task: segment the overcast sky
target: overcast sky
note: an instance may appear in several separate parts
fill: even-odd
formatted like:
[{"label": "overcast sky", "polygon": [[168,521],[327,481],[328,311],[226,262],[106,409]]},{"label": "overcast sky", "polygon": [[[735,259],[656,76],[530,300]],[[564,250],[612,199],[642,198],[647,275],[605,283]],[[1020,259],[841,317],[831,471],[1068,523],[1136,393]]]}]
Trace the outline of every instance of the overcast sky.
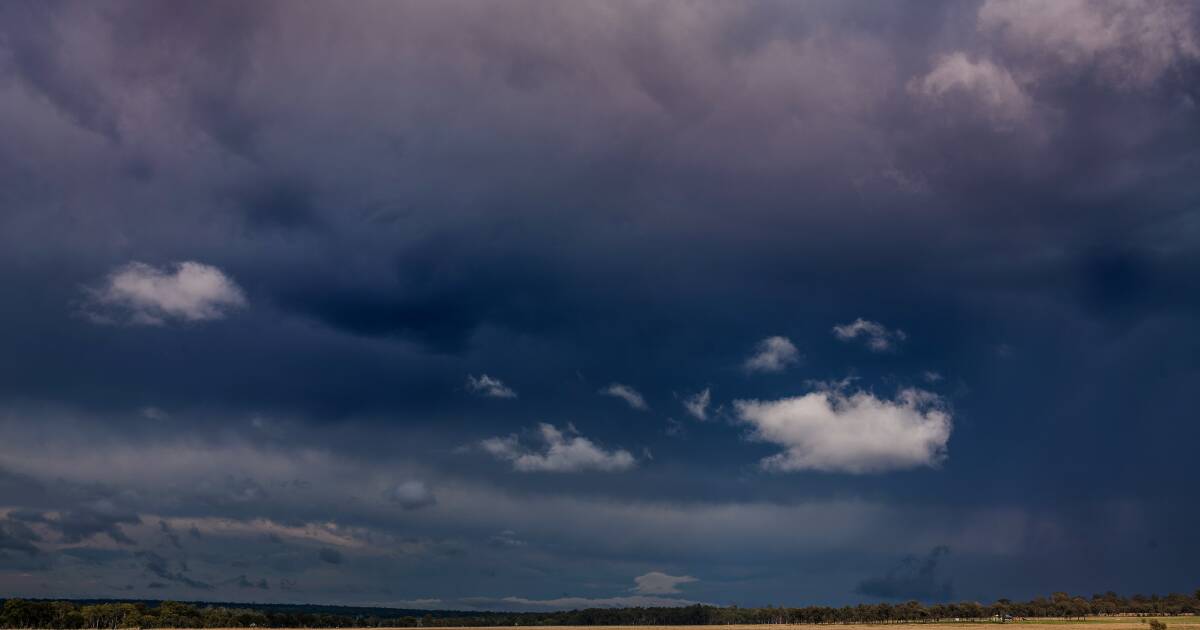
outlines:
[{"label": "overcast sky", "polygon": [[1190,2],[482,2],[453,0],[403,3],[11,2],[0,5],[0,378],[0,594],[41,597],[132,597],[530,610],[630,604],[840,604],[863,601],[1023,598],[1054,591],[1191,592],[1200,560],[1197,447],[1200,442],[1200,5]]}]

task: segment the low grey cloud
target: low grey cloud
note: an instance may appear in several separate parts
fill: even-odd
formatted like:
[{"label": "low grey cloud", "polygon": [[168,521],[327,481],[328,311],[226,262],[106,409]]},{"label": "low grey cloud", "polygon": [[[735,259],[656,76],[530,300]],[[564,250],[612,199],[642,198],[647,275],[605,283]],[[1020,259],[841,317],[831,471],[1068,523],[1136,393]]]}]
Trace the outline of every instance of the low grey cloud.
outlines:
[{"label": "low grey cloud", "polygon": [[133,545],[134,541],[123,531],[122,526],[141,524],[141,519],[135,512],[119,507],[108,499],[98,499],[82,503],[65,510],[49,513],[41,513],[28,511],[15,513],[11,515],[28,523],[36,523],[55,533],[62,542],[72,544],[81,542],[102,535],[121,545]]},{"label": "low grey cloud", "polygon": [[[194,589],[205,590],[213,590],[213,585],[207,582],[195,579],[186,574],[190,571],[185,564],[178,562],[173,562],[162,556],[152,551],[139,551],[136,555],[142,562],[145,572],[160,579]],[[172,564],[177,567],[173,571]]]},{"label": "low grey cloud", "polygon": [[406,480],[396,485],[388,494],[389,500],[406,510],[412,510],[432,506],[437,503],[436,497],[426,482],[419,480]]},{"label": "low grey cloud", "polygon": [[506,385],[500,380],[483,373],[477,377],[468,374],[467,381],[467,389],[472,393],[486,397],[508,399],[517,398],[517,392]]},{"label": "low grey cloud", "polygon": [[245,589],[270,590],[270,586],[265,578],[261,578],[257,580],[250,580],[244,573],[228,581],[228,583],[232,584],[238,588]]},{"label": "low grey cloud", "polygon": [[[143,509],[164,509],[163,495],[184,510],[172,516],[144,512],[141,524],[122,526],[142,550],[162,541],[162,520],[173,531],[198,531],[202,536],[187,539],[187,558],[168,547],[137,558],[151,581],[163,583],[162,596],[181,597],[200,589],[225,598],[244,590],[227,577],[231,559],[244,564],[250,582],[266,577],[273,588],[280,577],[304,582],[305,594],[331,592],[348,579],[413,580],[406,564],[435,558],[456,568],[456,581],[497,565],[496,554],[506,554],[503,566],[528,563],[535,567],[558,566],[546,560],[550,550],[566,546],[589,563],[587,569],[569,570],[570,580],[598,579],[598,572],[627,573],[627,557],[649,558],[680,570],[661,572],[672,578],[696,576],[699,569],[687,565],[699,550],[726,547],[737,551],[734,558],[717,557],[702,570],[725,573],[746,556],[805,558],[866,552],[883,558],[896,545],[952,540],[969,554],[1019,554],[1035,532],[1052,531],[1055,525],[1021,509],[1001,507],[965,510],[937,505],[908,506],[861,500],[810,500],[785,504],[736,498],[715,501],[630,497],[619,500],[577,492],[569,484],[561,491],[522,493],[486,480],[461,478],[439,485],[438,509],[413,510],[397,520],[395,506],[382,495],[360,492],[385,479],[406,478],[388,470],[387,463],[363,458],[360,451],[283,457],[270,445],[198,450],[195,461],[219,462],[221,470],[203,473],[220,481],[228,471],[237,476],[253,471],[262,486],[282,488],[253,503],[198,503],[186,489],[199,485],[172,446],[146,442],[137,445],[137,476],[126,478],[121,466],[126,451],[106,443],[93,471],[83,450],[71,456],[58,447],[37,459],[39,475],[79,477],[83,484],[121,485],[130,497],[141,497]],[[568,599],[522,586],[523,601],[493,604],[508,609],[542,609],[581,600],[595,600],[596,605],[619,605],[629,595],[593,589]],[[119,545],[115,555],[96,555],[96,571],[126,579],[132,577],[121,568],[131,553]],[[679,582],[683,592],[709,593],[700,583]],[[21,445],[4,445],[0,456],[10,461]],[[754,582],[759,590],[776,588],[773,577]],[[83,545],[111,546],[103,536],[84,541]],[[301,488],[289,483],[300,474],[313,482]],[[328,444],[343,427],[332,429],[321,442]],[[663,605],[705,599],[696,594]],[[347,487],[359,493],[358,500],[346,501]],[[448,600],[445,606],[468,606],[467,602]],[[491,603],[474,602],[469,607],[490,608]],[[431,589],[446,582],[426,580]],[[842,579],[857,581],[861,576],[850,574]],[[473,582],[484,593],[489,587]]]},{"label": "low grey cloud", "polygon": [[475,607],[491,610],[514,610],[527,611],[550,610],[576,610],[590,608],[664,607],[680,607],[698,604],[702,602],[678,598],[659,597],[650,595],[628,595],[611,597],[563,597],[540,599],[510,596],[501,598],[471,598],[462,601]]},{"label": "low grey cloud", "polygon": [[41,537],[24,522],[7,516],[0,520],[0,551],[6,550],[22,552],[31,556],[37,555],[42,552],[34,543],[41,542]]},{"label": "low grey cloud", "polygon": [[332,548],[321,548],[318,553],[318,558],[323,562],[336,565],[343,563],[343,556],[341,552]]},{"label": "low grey cloud", "polygon": [[881,576],[864,580],[856,587],[856,592],[869,596],[887,599],[930,601],[946,601],[954,598],[954,588],[951,580],[942,576],[939,570],[940,565],[949,552],[949,548],[945,546],[936,546],[924,557],[908,556]]},{"label": "low grey cloud", "polygon": [[177,548],[182,548],[182,544],[178,535],[170,525],[166,521],[160,520],[158,524],[161,531],[173,547]]},{"label": "low grey cloud", "polygon": [[538,425],[538,435],[542,443],[541,448],[529,448],[522,444],[517,435],[484,439],[479,445],[483,450],[499,459],[511,462],[515,470],[523,472],[547,472],[564,473],[590,471],[617,472],[631,469],[636,466],[636,460],[628,451],[621,449],[607,450],[575,431],[570,425],[565,432],[550,424],[543,423]]},{"label": "low grey cloud", "polygon": [[517,548],[526,546],[527,542],[520,539],[514,530],[509,529],[502,531],[488,539],[489,545],[499,548]]},{"label": "low grey cloud", "polygon": [[635,585],[633,591],[640,594],[652,595],[675,594],[680,593],[679,585],[696,582],[699,580],[691,576],[674,576],[658,571],[654,571],[635,577]]}]

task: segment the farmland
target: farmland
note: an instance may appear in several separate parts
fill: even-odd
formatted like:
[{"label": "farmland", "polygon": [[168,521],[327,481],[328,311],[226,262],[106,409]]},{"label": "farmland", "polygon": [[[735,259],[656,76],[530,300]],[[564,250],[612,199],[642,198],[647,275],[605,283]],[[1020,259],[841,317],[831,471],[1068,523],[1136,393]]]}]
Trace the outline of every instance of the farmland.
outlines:
[{"label": "farmland", "polygon": [[[1169,630],[1200,630],[1200,616],[1186,615],[1173,617],[1093,617],[1069,620],[1054,618],[1025,619],[1001,624],[993,621],[951,621],[914,624],[757,624],[713,625],[705,627],[711,630],[764,630],[768,628],[786,628],[790,630],[877,630],[898,625],[936,626],[938,630],[980,630],[980,625],[988,625],[1012,627],[1031,626],[1055,626],[1056,630],[1147,630],[1150,619],[1158,619],[1167,624]],[[508,630],[530,628],[541,630],[655,630],[682,627],[662,625],[616,625],[612,626],[504,626],[474,627],[470,630]]]}]

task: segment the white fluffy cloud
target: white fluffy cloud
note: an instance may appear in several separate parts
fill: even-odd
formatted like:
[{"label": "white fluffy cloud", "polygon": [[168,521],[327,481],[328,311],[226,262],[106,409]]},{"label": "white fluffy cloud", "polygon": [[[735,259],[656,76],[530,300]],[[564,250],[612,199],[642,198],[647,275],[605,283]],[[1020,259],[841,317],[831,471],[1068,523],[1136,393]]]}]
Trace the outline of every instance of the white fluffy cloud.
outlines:
[{"label": "white fluffy cloud", "polygon": [[946,446],[952,430],[952,419],[942,400],[935,394],[917,389],[902,389],[894,400],[880,399],[868,392],[858,391],[848,395],[837,389],[825,389],[802,396],[770,401],[745,400],[734,403],[738,418],[754,427],[754,438],[782,446],[784,451],[761,461],[763,468],[780,472],[808,470],[862,474],[938,465],[946,457]]},{"label": "white fluffy cloud", "polygon": [[467,375],[467,388],[470,392],[487,397],[498,398],[517,398],[517,393],[500,380],[483,373],[478,377],[471,375]]},{"label": "white fluffy cloud", "polygon": [[658,571],[653,571],[635,578],[635,586],[633,591],[640,594],[651,595],[676,594],[681,592],[678,587],[681,584],[697,582],[697,578],[690,576],[674,576]]},{"label": "white fluffy cloud", "polygon": [[745,370],[753,372],[781,372],[789,366],[800,361],[800,354],[797,348],[788,338],[781,336],[773,336],[764,339],[756,345],[755,352],[744,364]]},{"label": "white fluffy cloud", "polygon": [[710,388],[706,388],[701,391],[694,394],[683,399],[682,403],[688,413],[699,420],[707,420],[707,409],[711,400],[711,393]]},{"label": "white fluffy cloud", "polygon": [[235,282],[216,267],[192,261],[174,264],[170,269],[162,269],[140,262],[132,262],[113,271],[100,286],[88,289],[86,311],[91,320],[103,323],[126,323],[140,325],[162,325],[169,321],[196,322],[223,318],[230,310],[246,306],[246,299],[242,290]]},{"label": "white fluffy cloud", "polygon": [[973,60],[961,51],[939,57],[930,73],[910,82],[907,87],[911,93],[935,104],[942,104],[954,98],[965,98],[973,110],[981,114],[1000,128],[1007,128],[1028,118],[1032,110],[1032,101],[1007,69],[986,59]]},{"label": "white fluffy cloud", "polygon": [[436,505],[436,496],[425,482],[418,480],[407,480],[396,485],[389,494],[390,500],[404,509],[409,510]]},{"label": "white fluffy cloud", "polygon": [[633,408],[639,410],[647,410],[648,406],[643,396],[635,389],[627,385],[617,383],[613,383],[608,386],[600,390],[601,394],[622,399]]},{"label": "white fluffy cloud", "polygon": [[489,438],[482,441],[479,446],[498,459],[510,461],[515,470],[526,472],[578,472],[591,470],[613,472],[628,470],[636,466],[636,460],[629,452],[622,449],[607,451],[590,440],[578,434],[568,425],[569,436],[551,424],[541,423],[538,428],[543,444],[543,449],[535,450],[522,445],[516,435]]},{"label": "white fluffy cloud", "polygon": [[859,318],[849,324],[837,325],[833,327],[833,335],[843,341],[850,341],[861,338],[870,350],[877,352],[885,352],[895,349],[896,345],[907,338],[906,332],[898,329],[890,330],[878,322],[870,321]]}]

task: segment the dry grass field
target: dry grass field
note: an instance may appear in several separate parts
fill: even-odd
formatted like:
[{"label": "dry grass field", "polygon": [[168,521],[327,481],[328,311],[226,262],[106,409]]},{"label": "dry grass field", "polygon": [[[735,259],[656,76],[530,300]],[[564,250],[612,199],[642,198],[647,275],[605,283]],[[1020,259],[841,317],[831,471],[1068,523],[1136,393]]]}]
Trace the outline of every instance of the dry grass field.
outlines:
[{"label": "dry grass field", "polygon": [[[1013,628],[1021,626],[1055,626],[1054,630],[1148,630],[1149,618],[1106,617],[1081,620],[1043,619],[1029,619],[1001,624],[989,622],[942,622],[923,624],[872,624],[818,625],[797,624],[782,626],[760,624],[756,625],[690,626],[552,626],[520,627],[514,626],[492,627],[474,627],[466,630],[509,630],[533,627],[537,630],[658,630],[669,628],[715,630],[767,630],[784,627],[791,630],[881,630],[898,626],[913,626],[912,630],[927,626],[936,626],[938,630],[982,630],[993,627],[1004,627]],[[1168,626],[1168,630],[1200,630],[1200,616],[1160,617]]]},{"label": "dry grass field", "polygon": [[[773,628],[786,628],[790,630],[882,630],[889,628],[900,630],[897,626],[918,630],[922,627],[936,626],[937,630],[979,630],[1009,628],[1016,630],[1020,626],[1055,626],[1054,630],[1148,630],[1148,617],[1143,621],[1136,618],[1090,618],[1086,620],[1030,619],[1003,624],[988,622],[942,622],[923,624],[852,624],[820,625],[801,624],[775,625],[760,624],[697,626],[538,626],[535,630],[659,630],[667,628],[706,630],[769,630]],[[1168,630],[1200,630],[1200,616],[1160,617],[1168,626]],[[510,630],[514,627],[493,627],[489,628],[473,628],[468,630]]]}]

